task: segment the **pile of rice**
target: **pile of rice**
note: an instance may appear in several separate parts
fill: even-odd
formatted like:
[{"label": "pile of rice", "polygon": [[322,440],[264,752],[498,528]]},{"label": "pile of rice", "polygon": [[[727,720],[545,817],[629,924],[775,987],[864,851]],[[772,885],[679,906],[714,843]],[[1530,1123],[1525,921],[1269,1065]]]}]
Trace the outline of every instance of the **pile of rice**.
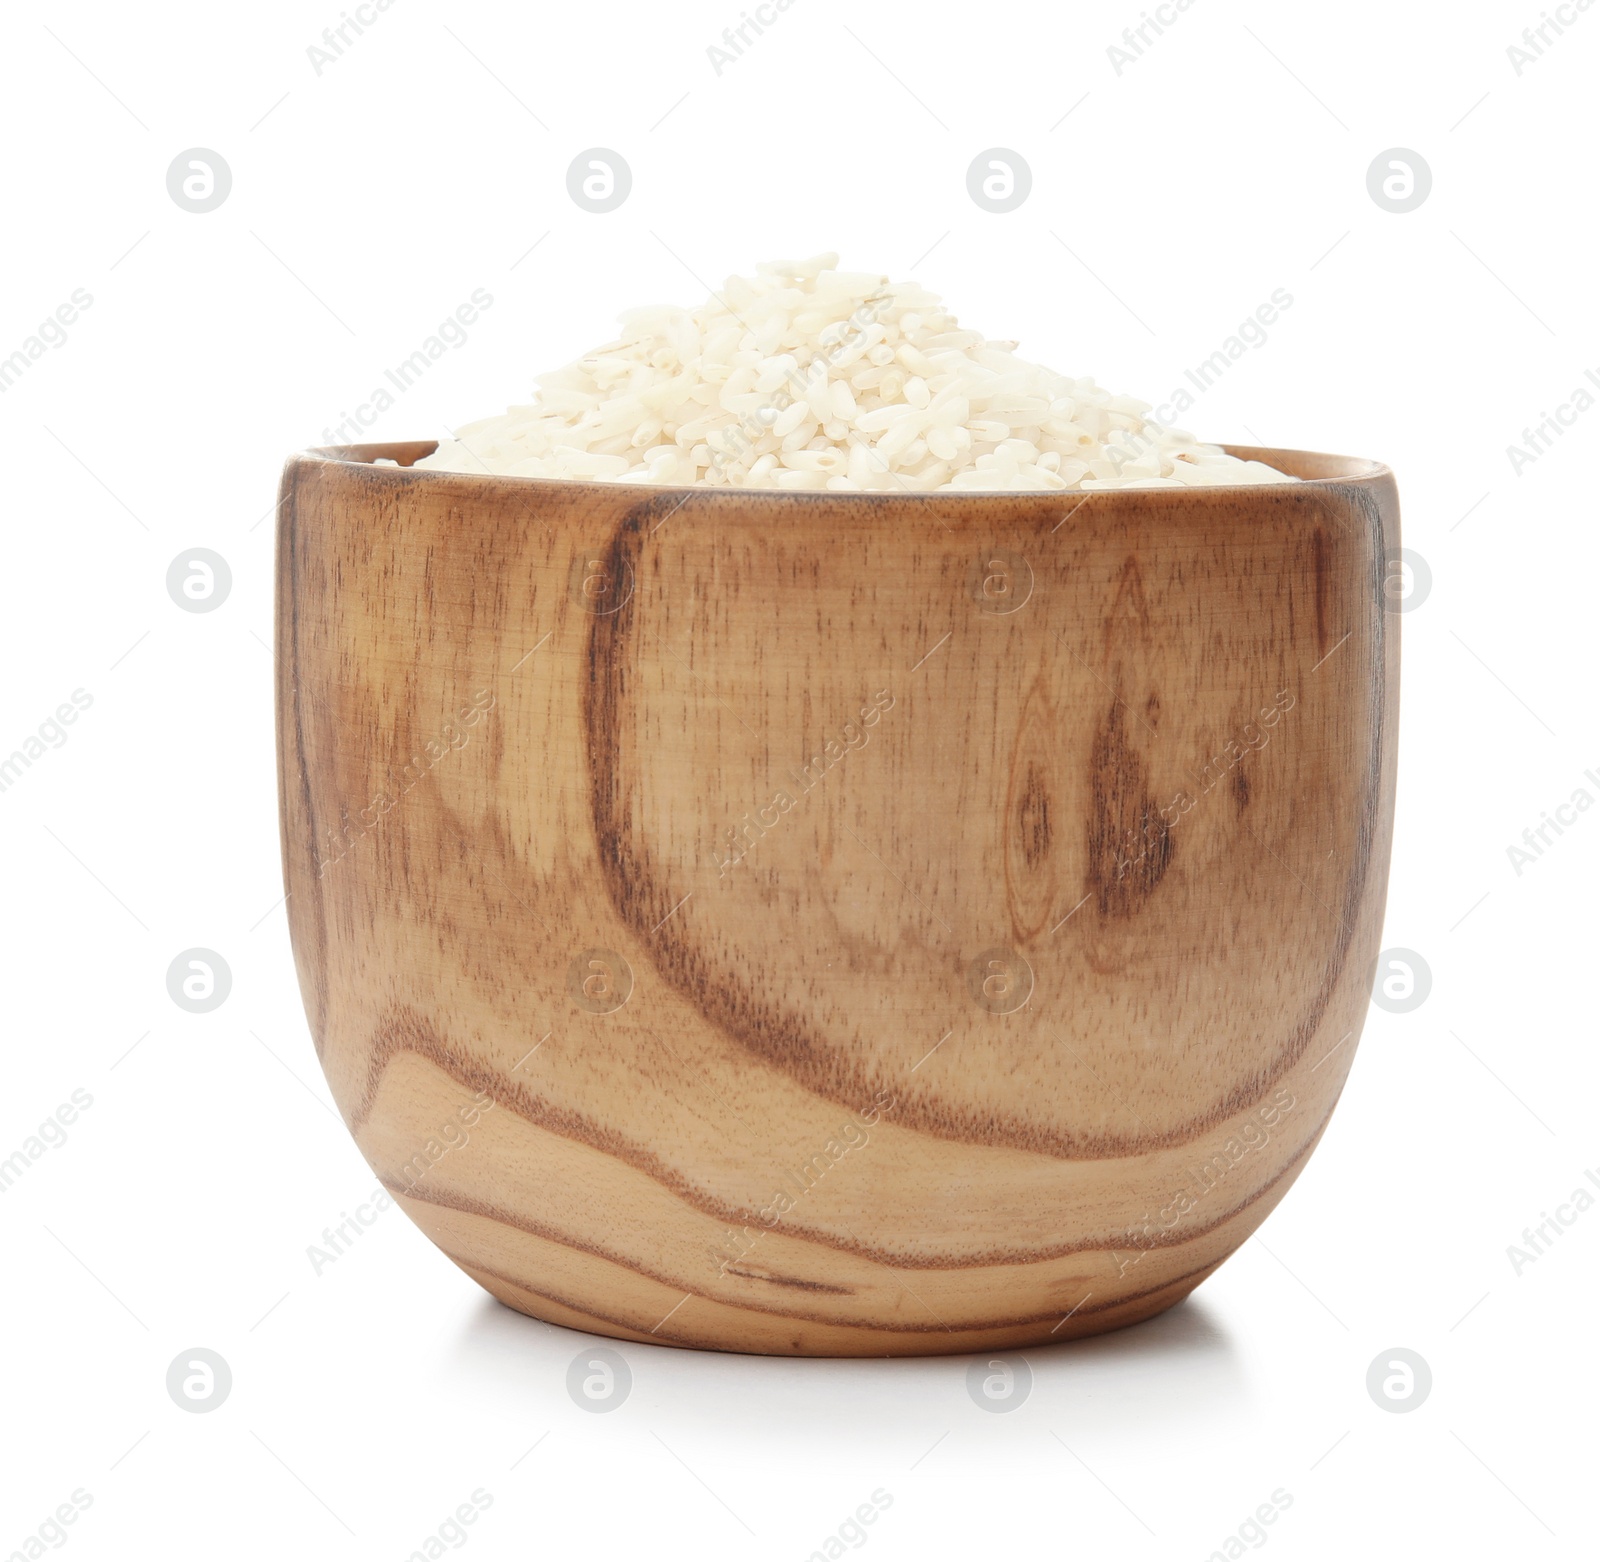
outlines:
[{"label": "pile of rice", "polygon": [[761,265],[755,278],[731,277],[720,292],[695,310],[661,305],[620,315],[621,334],[567,367],[538,377],[534,401],[463,428],[417,466],[440,470],[655,484],[854,491],[1088,490],[1294,481],[1269,466],[1238,458],[1147,418],[1149,404],[1019,359],[1014,341],[990,341],[960,326],[937,296],[913,282],[890,283],[883,275],[840,271],[832,254]]}]

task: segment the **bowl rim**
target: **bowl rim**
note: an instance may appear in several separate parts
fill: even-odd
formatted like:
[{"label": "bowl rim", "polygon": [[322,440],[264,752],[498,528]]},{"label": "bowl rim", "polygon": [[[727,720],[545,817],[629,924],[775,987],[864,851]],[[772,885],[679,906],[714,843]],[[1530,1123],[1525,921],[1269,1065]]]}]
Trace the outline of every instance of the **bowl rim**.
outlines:
[{"label": "bowl rim", "polygon": [[[1031,490],[887,491],[782,490],[719,486],[585,480],[413,468],[411,463],[437,450],[440,440],[411,440],[306,447],[292,454],[288,463],[361,468],[382,480],[407,484],[432,481],[475,483],[510,492],[595,498],[613,504],[625,497],[635,503],[666,495],[749,508],[819,502],[872,505],[887,500],[900,504],[968,509],[1006,503],[1050,506],[1072,501],[1186,503],[1200,496],[1281,495],[1355,486],[1367,488],[1393,483],[1392,469],[1378,460],[1291,448],[1225,444],[1220,447],[1240,459],[1257,460],[1302,478],[1294,484],[1246,483],[1160,488]],[[396,461],[398,465],[375,465],[378,460]],[[1295,467],[1317,472],[1305,477]]]}]

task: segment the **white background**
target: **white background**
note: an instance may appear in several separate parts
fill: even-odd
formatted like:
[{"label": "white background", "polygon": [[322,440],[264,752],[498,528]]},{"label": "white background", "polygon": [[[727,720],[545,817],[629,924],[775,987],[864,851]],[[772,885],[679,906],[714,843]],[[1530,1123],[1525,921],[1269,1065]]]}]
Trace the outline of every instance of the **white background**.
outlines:
[{"label": "white background", "polygon": [[[75,1558],[406,1558],[478,1487],[494,1499],[465,1540],[471,1556],[808,1557],[879,1487],[894,1503],[864,1537],[872,1556],[1208,1557],[1279,1487],[1294,1500],[1263,1538],[1272,1556],[1579,1557],[1591,1547],[1599,1208],[1517,1274],[1506,1250],[1596,1169],[1592,905],[1600,811],[1586,813],[1519,875],[1506,850],[1600,768],[1593,693],[1597,409],[1518,476],[1506,448],[1599,368],[1592,163],[1600,7],[1517,76],[1505,52],[1540,11],[1530,4],[1284,6],[1200,0],[1119,77],[1105,54],[1139,6],[796,3],[719,77],[705,54],[741,7],[396,3],[319,76],[306,56],[340,4],[272,5],[28,6],[7,13],[1,356],[80,287],[94,304],[2,397],[6,551],[0,754],[11,752],[79,688],[93,703],[0,797],[6,1002],[0,1158],[81,1088],[94,1104],[0,1196],[0,1557],[20,1547],[78,1487],[93,1503],[57,1539]],[[960,1359],[856,1363],[765,1360],[622,1345],[634,1390],[610,1415],[580,1412],[564,1381],[586,1338],[500,1310],[393,1210],[320,1275],[305,1253],[374,1183],[327,1100],[302,1015],[281,911],[271,707],[271,515],[278,464],[350,412],[477,287],[494,297],[478,326],[372,429],[372,438],[428,437],[527,396],[532,376],[605,339],[621,307],[699,300],[730,271],[830,247],[852,268],[913,273],[975,326],[1054,366],[1159,401],[1277,287],[1294,305],[1187,419],[1203,437],[1341,451],[1389,461],[1433,589],[1407,615],[1397,842],[1384,943],[1422,954],[1434,986],[1413,1013],[1372,1012],[1343,1102],[1315,1158],[1263,1231],[1180,1309],[1122,1335],[1030,1352],[1032,1395],[1008,1415],[977,1410]],[[214,1013],[189,1015],[167,997],[167,965],[192,945],[224,954],[234,988]],[[186,1415],[165,1392],[167,1363],[197,1345],[228,1360],[233,1392],[214,1412]],[[568,163],[595,145],[623,154],[634,189],[613,214],[582,212],[565,192]],[[230,562],[233,589],[214,613],[180,612],[164,588],[168,563],[198,545]],[[1427,1359],[1434,1388],[1418,1410],[1387,1414],[1366,1393],[1368,1363],[1398,1345]],[[1032,166],[1030,200],[1000,217],[968,199],[967,164],[998,145]],[[1368,196],[1368,164],[1394,146],[1420,152],[1434,175],[1427,202],[1397,215]],[[167,165],[191,146],[227,159],[232,194],[206,215],[168,198]]]}]

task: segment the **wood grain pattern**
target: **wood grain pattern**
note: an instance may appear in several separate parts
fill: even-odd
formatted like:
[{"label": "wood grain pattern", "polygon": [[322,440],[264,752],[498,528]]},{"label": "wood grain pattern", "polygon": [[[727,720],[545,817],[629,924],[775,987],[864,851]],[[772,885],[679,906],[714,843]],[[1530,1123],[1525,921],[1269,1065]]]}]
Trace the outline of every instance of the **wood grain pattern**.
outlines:
[{"label": "wood grain pattern", "polygon": [[1398,501],[1387,469],[1347,458],[1239,449],[1313,480],[1293,486],[1058,495],[867,496],[667,490],[407,471],[418,444],[303,453],[285,467],[278,561],[280,789],[288,915],[310,1025],[332,1092],[365,1157],[419,1226],[492,1295],[533,1316],[630,1340],[773,1353],[880,1356],[1014,1347],[1117,1328],[1170,1307],[1217,1267],[1282,1198],[1329,1121],[1362,1028],[1381,927],[1394,795],[1399,618],[1385,611],[1385,561],[1399,549]]}]

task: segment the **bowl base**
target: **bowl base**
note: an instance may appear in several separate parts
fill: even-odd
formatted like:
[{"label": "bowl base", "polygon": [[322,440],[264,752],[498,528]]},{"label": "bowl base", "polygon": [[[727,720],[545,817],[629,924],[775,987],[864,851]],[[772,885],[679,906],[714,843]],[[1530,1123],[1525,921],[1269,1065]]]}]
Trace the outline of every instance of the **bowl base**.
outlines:
[{"label": "bowl base", "polygon": [[900,1357],[958,1355],[1041,1346],[1111,1332],[1146,1321],[1179,1303],[1220,1265],[1219,1261],[1149,1292],[1093,1309],[1081,1308],[1063,1318],[1040,1318],[994,1327],[893,1329],[793,1319],[774,1314],[758,1316],[692,1293],[651,1331],[636,1328],[621,1319],[602,1316],[531,1288],[509,1276],[452,1260],[504,1306],[540,1321],[591,1334],[637,1343],[744,1354],[835,1358]]}]

